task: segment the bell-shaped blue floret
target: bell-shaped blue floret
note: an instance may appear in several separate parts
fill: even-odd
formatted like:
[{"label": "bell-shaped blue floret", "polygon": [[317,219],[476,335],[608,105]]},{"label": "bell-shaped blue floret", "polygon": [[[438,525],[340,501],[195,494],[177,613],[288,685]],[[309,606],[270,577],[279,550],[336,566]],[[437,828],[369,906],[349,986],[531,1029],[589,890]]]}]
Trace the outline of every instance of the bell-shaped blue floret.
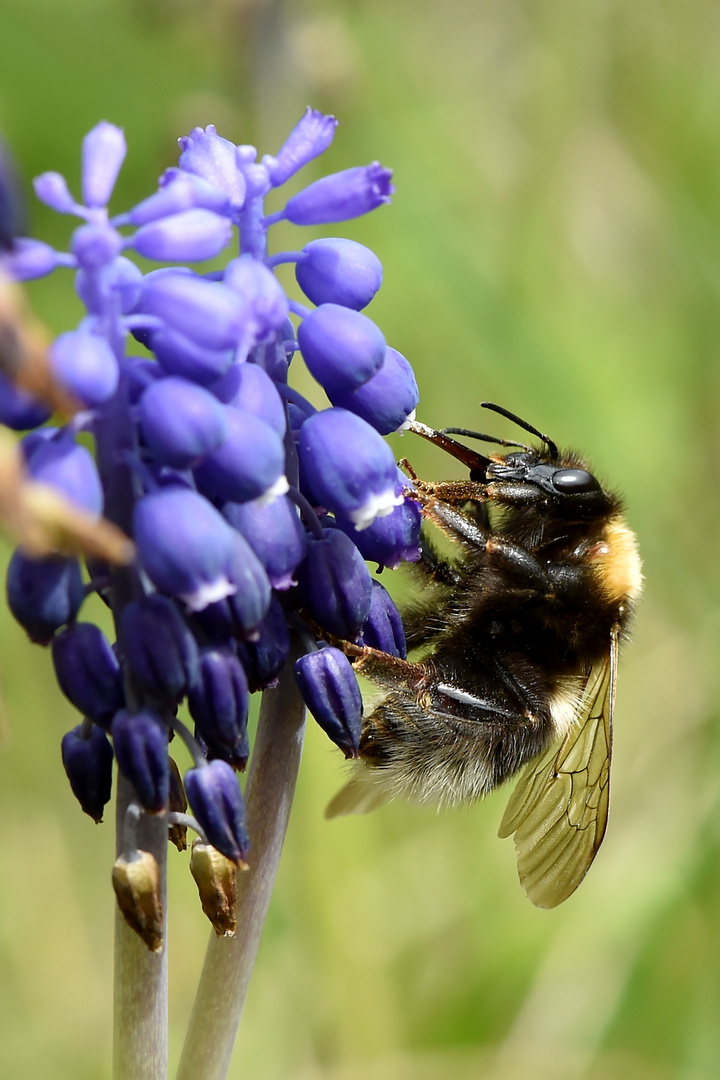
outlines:
[{"label": "bell-shaped blue floret", "polygon": [[394,190],[391,180],[393,171],[385,168],[377,161],[367,166],[356,167],[323,177],[292,197],[285,207],[284,216],[294,224],[304,225],[327,224],[351,219],[364,214],[389,201]]},{"label": "bell-shaped blue floret", "polygon": [[253,344],[269,342],[274,339],[277,332],[284,324],[288,316],[289,307],[287,298],[279,282],[271,270],[262,262],[249,254],[245,254],[229,262],[225,270],[223,278],[225,284],[235,292],[246,304],[248,325]]},{"label": "bell-shaped blue floret", "polygon": [[37,279],[48,275],[61,263],[62,257],[49,245],[41,241],[28,238],[20,238],[14,242],[12,250],[3,254],[3,269],[16,281],[21,282]]},{"label": "bell-shaped blue floret", "polygon": [[116,758],[121,772],[132,784],[140,804],[148,813],[159,813],[167,807],[169,794],[170,771],[168,751],[168,730],[158,715],[149,708],[133,714],[126,710],[118,711],[112,722],[111,733]]},{"label": "bell-shaped blue floret", "polygon": [[85,812],[98,824],[102,821],[104,808],[111,796],[112,782],[113,749],[105,733],[98,726],[81,724],[66,733],[61,742],[62,762],[73,792]]},{"label": "bell-shaped blue floret", "polygon": [[377,518],[388,514],[403,501],[402,495],[396,494],[397,467],[390,447],[367,422],[345,410],[333,408],[315,413],[306,420],[301,429],[298,446],[302,479],[312,492],[317,504],[350,518],[357,530],[365,529]]},{"label": "bell-shaped blue floret", "polygon": [[226,503],[222,512],[227,521],[240,532],[262,563],[274,589],[285,590],[294,585],[293,574],[305,555],[306,546],[305,533],[295,507],[284,495],[269,502],[255,500],[244,503]]},{"label": "bell-shaped blue floret", "polygon": [[368,616],[371,602],[372,582],[369,571],[357,548],[345,534],[335,529],[329,529],[322,540],[309,539],[307,556],[298,570],[298,583],[303,604],[311,616],[321,627],[337,637],[353,641],[360,632]]},{"label": "bell-shaped blue floret", "polygon": [[245,808],[236,776],[232,768],[224,760],[216,759],[207,764],[190,769],[185,776],[185,788],[190,808],[204,831],[210,844],[237,865],[246,863],[250,845],[245,822]]},{"label": "bell-shaped blue floret", "polygon": [[158,317],[171,329],[189,338],[203,348],[217,351],[236,347],[249,336],[246,321],[245,305],[235,292],[222,283],[210,281],[193,274],[173,270],[166,272],[155,272],[146,276],[140,306],[142,313]]},{"label": "bell-shaped blue floret", "polygon": [[183,616],[170,598],[157,594],[152,594],[130,602],[124,609],[120,620],[119,641],[122,654],[134,684],[156,699],[172,707],[180,702],[197,678],[199,657],[196,641]]},{"label": "bell-shaped blue floret", "polygon": [[256,634],[249,640],[238,642],[236,646],[237,652],[247,676],[251,693],[266,689],[275,685],[279,674],[289,654],[291,645],[285,614],[277,599],[273,594],[267,615],[256,629]]},{"label": "bell-shaped blue floret", "polygon": [[228,428],[228,434],[222,445],[214,451],[193,471],[199,490],[213,497],[241,502],[268,494],[280,494],[288,488],[284,479],[285,453],[281,438],[268,424],[254,416],[232,407],[226,407],[225,412]]},{"label": "bell-shaped blue floret", "polygon": [[401,616],[391,596],[380,582],[374,579],[370,611],[358,643],[404,659],[407,655],[406,635]]},{"label": "bell-shaped blue floret", "polygon": [[25,431],[38,427],[47,422],[53,411],[43,403],[12,383],[4,374],[0,371],[0,423],[16,431]]},{"label": "bell-shaped blue floret", "polygon": [[59,335],[51,345],[48,352],[50,368],[59,385],[80,402],[91,408],[102,404],[114,394],[118,386],[119,370],[116,356],[105,338],[91,332],[85,326],[79,329]]},{"label": "bell-shaped blue floret", "polygon": [[54,437],[38,440],[26,458],[28,469],[34,479],[50,485],[58,490],[78,506],[94,515],[101,515],[103,507],[103,490],[94,459],[86,448],[76,443],[70,433],[64,432]]},{"label": "bell-shaped blue floret", "polygon": [[80,568],[77,558],[57,558],[31,559],[19,548],[13,554],[8,567],[6,584],[8,605],[13,615],[36,644],[47,645],[58,630],[76,617],[84,598],[84,593]]},{"label": "bell-shaped blue floret", "polygon": [[247,729],[249,698],[248,682],[242,665],[236,655],[227,648],[207,648],[200,654],[199,675],[188,696],[188,707],[201,737],[211,752],[220,751],[212,756],[226,757],[226,753],[236,768],[244,768],[249,752]]},{"label": "bell-shaped blue floret", "polygon": [[127,216],[129,223],[136,226],[141,226],[195,208],[203,208],[225,216],[230,213],[230,200],[225,193],[200,177],[177,168],[168,168],[161,177],[159,183],[159,190],[131,209]]},{"label": "bell-shaped blue floret", "polygon": [[89,208],[98,208],[106,206],[109,201],[126,154],[126,145],[123,130],[106,121],[101,121],[84,137],[82,145],[82,190],[84,203]]},{"label": "bell-shaped blue floret", "polygon": [[234,348],[216,349],[205,348],[178,331],[167,327],[161,330],[152,331],[148,337],[148,343],[163,370],[168,374],[186,378],[207,387],[226,374],[231,367],[234,357]]},{"label": "bell-shaped blue floret", "polygon": [[308,370],[329,393],[350,393],[369,380],[382,366],[386,350],[385,338],[375,323],[361,313],[329,302],[320,306],[306,316],[298,326],[297,340]]},{"label": "bell-shaped blue floret", "polygon": [[275,383],[263,368],[252,362],[234,364],[223,377],[208,388],[223,403],[251,414],[262,420],[272,428],[280,438],[284,437],[286,426],[285,406]]},{"label": "bell-shaped blue floret", "polygon": [[343,751],[346,758],[357,758],[362,725],[363,706],[362,699],[356,676],[348,659],[340,650],[332,647],[326,647],[302,657],[295,663],[295,676],[300,692],[309,711],[326,733]]},{"label": "bell-shaped blue floret", "polygon": [[235,145],[218,135],[213,124],[204,129],[195,127],[189,135],[178,140],[182,152],[179,158],[179,165],[181,169],[199,176],[225,193],[230,200],[233,207],[239,209],[243,206],[246,192],[246,181],[237,166]]},{"label": "bell-shaped blue floret", "polygon": [[384,363],[376,374],[358,389],[349,394],[328,392],[330,399],[335,406],[348,410],[361,417],[377,430],[383,436],[398,430],[413,416],[419,400],[419,392],[412,368],[403,355],[388,346],[386,351]]},{"label": "bell-shaped blue floret", "polygon": [[107,639],[100,629],[92,623],[76,622],[55,636],[52,643],[52,654],[56,677],[61,690],[72,704],[84,715],[103,727],[107,727],[115,713],[124,706],[124,692],[122,674],[116,655]]},{"label": "bell-shaped blue floret", "polygon": [[272,185],[276,187],[282,185],[304,165],[324,152],[332,142],[338,122],[334,116],[324,114],[308,106],[304,115],[293,129],[276,156],[264,155],[262,162],[268,172]]},{"label": "bell-shaped blue floret", "polygon": [[316,305],[331,303],[359,311],[369,304],[382,284],[382,265],[376,255],[368,248],[352,240],[340,238],[327,238],[312,241],[303,248],[303,255],[296,264],[296,278],[305,295]]},{"label": "bell-shaped blue floret", "polygon": [[[352,521],[338,514],[336,518],[337,524],[354,542],[364,558],[369,562],[377,562],[378,566],[395,570],[403,561],[414,562],[420,558],[419,543],[422,517],[419,503],[407,497],[401,504],[395,507],[389,515],[376,518],[366,529],[358,531]],[[396,494],[401,494],[404,486],[402,482],[395,487]]]},{"label": "bell-shaped blue floret", "polygon": [[170,486],[148,494],[136,504],[134,512],[134,535],[141,565],[158,589],[182,600],[190,610],[197,611],[235,592],[236,586],[230,581],[229,574],[235,551],[235,533],[222,516],[205,498],[190,489],[179,486]]},{"label": "bell-shaped blue floret", "polygon": [[139,416],[143,439],[158,462],[180,469],[190,468],[223,444],[228,432],[225,410],[213,394],[188,380],[175,377],[167,377],[156,381],[144,392],[140,400]]},{"label": "bell-shaped blue floret", "polygon": [[232,226],[228,219],[210,210],[196,207],[153,221],[139,228],[132,238],[130,245],[142,256],[161,261],[199,261],[215,257],[229,244],[232,237]]}]

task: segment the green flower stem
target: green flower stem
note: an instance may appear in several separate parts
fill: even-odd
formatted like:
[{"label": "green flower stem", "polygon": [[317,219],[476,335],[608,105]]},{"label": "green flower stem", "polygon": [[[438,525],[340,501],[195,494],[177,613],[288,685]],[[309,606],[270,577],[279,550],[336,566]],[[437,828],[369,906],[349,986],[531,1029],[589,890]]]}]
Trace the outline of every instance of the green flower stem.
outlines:
[{"label": "green flower stem", "polygon": [[[114,1004],[113,1031],[113,1080],[167,1080],[168,1026],[167,1003],[168,976],[166,934],[161,954],[150,952],[138,935],[128,926],[116,905],[115,925]],[[152,853],[159,863],[163,912],[167,910],[166,877],[168,830],[166,815],[143,815],[138,825],[138,847]],[[132,785],[118,773],[117,800],[117,853],[122,854],[124,847],[124,825],[127,806],[134,796]]]},{"label": "green flower stem", "polygon": [[250,840],[250,869],[238,876],[238,928],[235,937],[211,936],[177,1075],[177,1080],[225,1080],[233,1047],[275,879],[290,812],[301,754],[305,717],[305,710],[294,680],[294,652],[285,665],[277,687],[263,693],[258,729],[246,789],[247,824]]}]

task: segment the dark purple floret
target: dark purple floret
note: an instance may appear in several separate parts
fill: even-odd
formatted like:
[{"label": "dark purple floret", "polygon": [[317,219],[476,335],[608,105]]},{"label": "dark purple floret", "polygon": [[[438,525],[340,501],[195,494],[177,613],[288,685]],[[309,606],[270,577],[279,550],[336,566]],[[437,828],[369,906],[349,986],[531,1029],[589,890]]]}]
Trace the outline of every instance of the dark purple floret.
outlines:
[{"label": "dark purple floret", "polygon": [[170,707],[177,705],[198,678],[199,653],[195,639],[184,618],[173,601],[159,594],[152,594],[128,604],[121,615],[119,642],[134,685]]},{"label": "dark purple floret", "polygon": [[327,734],[343,751],[347,759],[357,757],[362,724],[363,707],[362,698],[355,674],[346,656],[337,648],[325,647],[299,658],[295,666],[295,676],[302,696],[309,711]]},{"label": "dark purple floret", "polygon": [[253,501],[242,503],[226,503],[222,512],[227,521],[242,534],[264,566],[273,588],[281,591],[289,588],[295,584],[293,574],[304,556],[306,548],[306,537],[296,509],[285,495],[269,502]]},{"label": "dark purple floret", "polygon": [[190,769],[185,776],[185,788],[190,808],[203,829],[211,845],[236,864],[246,863],[249,850],[249,840],[245,824],[245,808],[235,772],[224,760],[216,759],[205,765]]},{"label": "dark purple floret", "polygon": [[113,749],[105,733],[95,725],[80,724],[65,735],[61,743],[62,761],[73,792],[85,812],[98,824],[102,821],[104,808],[111,796],[112,782]]},{"label": "dark purple floret", "polygon": [[18,549],[13,554],[8,567],[6,587],[8,604],[13,615],[26,631],[31,640],[42,645],[48,645],[56,632],[76,617],[84,598],[84,592],[80,567],[77,559],[56,557],[43,559],[30,558]]},{"label": "dark purple floret", "polygon": [[324,629],[337,637],[353,641],[360,632],[369,614],[372,588],[370,573],[357,548],[345,534],[335,529],[326,530],[323,540],[309,539],[307,555],[298,572],[299,590],[303,605],[314,620]]},{"label": "dark purple floret", "polygon": [[[390,569],[397,569],[403,561],[414,562],[420,558],[419,540],[422,518],[419,504],[410,498],[406,498],[401,505],[395,507],[389,515],[377,518],[365,529],[358,531],[353,522],[341,515],[336,516],[337,525],[353,540],[364,559]],[[398,484],[395,490],[400,493],[403,489],[403,484]]]},{"label": "dark purple floret", "polygon": [[279,674],[289,654],[291,643],[284,612],[277,598],[273,596],[266,617],[257,628],[257,632],[253,639],[237,643],[236,649],[247,676],[251,693],[263,690],[275,685]]},{"label": "dark purple floret", "polygon": [[100,629],[92,623],[77,622],[55,636],[52,643],[52,653],[56,677],[61,690],[72,704],[84,715],[103,727],[107,728],[116,712],[124,706],[124,693],[121,669],[112,647]]},{"label": "dark purple floret", "polygon": [[406,635],[401,616],[390,595],[381,583],[373,579],[373,589],[369,615],[358,640],[358,644],[367,646],[404,659],[407,655]]},{"label": "dark purple floret", "polygon": [[52,410],[23,390],[11,383],[4,374],[0,371],[0,423],[16,431],[25,431],[33,429],[47,422],[52,414]]},{"label": "dark purple floret", "polygon": [[138,800],[143,808],[150,813],[158,813],[167,807],[169,795],[169,782],[170,770],[168,752],[168,730],[158,715],[148,708],[134,714],[124,710],[117,713],[112,722],[111,733],[118,765],[124,776],[132,783]]},{"label": "dark purple floret", "polygon": [[228,649],[203,649],[200,656],[199,675],[188,696],[188,706],[199,733],[210,750],[220,749],[223,758],[226,753],[232,756],[231,764],[244,769],[249,751],[247,736],[247,722],[249,703],[249,692],[247,679],[242,665],[235,654]]}]

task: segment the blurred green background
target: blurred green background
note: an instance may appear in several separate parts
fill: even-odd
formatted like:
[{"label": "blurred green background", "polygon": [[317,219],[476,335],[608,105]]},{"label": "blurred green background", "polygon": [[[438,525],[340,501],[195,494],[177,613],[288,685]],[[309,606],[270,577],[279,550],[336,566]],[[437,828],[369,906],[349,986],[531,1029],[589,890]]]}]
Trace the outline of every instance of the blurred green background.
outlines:
[{"label": "blurred green background", "polygon": [[[119,211],[152,191],[159,172],[175,160],[177,135],[213,121],[223,135],[274,152],[307,103],[338,115],[342,124],[322,166],[327,172],[378,158],[395,169],[394,203],[342,230],[378,251],[386,282],[369,312],[415,367],[423,398],[419,414],[429,424],[481,427],[479,400],[497,400],[590,457],[598,473],[623,490],[645,561],[646,592],[619,676],[611,828],[596,864],[578,893],[555,912],[536,911],[517,884],[513,844],[495,837],[507,793],[473,808],[441,814],[396,805],[365,818],[323,821],[323,808],[343,780],[341,758],[318,730],[310,729],[283,862],[230,1074],[247,1080],[591,1079],[710,1080],[720,1075],[720,744],[718,723],[720,354],[720,8],[707,0],[393,0],[313,0],[284,4],[224,0],[0,0],[0,125],[27,177],[56,168],[78,189],[80,137],[101,118],[124,126],[130,149],[113,204]],[[0,612],[2,700],[0,907],[0,1075],[19,1080],[106,1080],[110,1067],[113,824],[95,827],[74,802],[60,764],[59,739],[78,719],[54,686],[49,654],[29,645],[6,612]],[[170,851],[171,1060],[177,1060],[208,932],[183,855]],[[68,277],[58,274],[30,290],[36,309],[55,331],[70,327],[79,314]],[[396,446],[425,478],[451,475],[440,452],[406,438]],[[35,234],[64,246],[69,222],[34,207]],[[278,239],[296,247],[297,232]]]}]

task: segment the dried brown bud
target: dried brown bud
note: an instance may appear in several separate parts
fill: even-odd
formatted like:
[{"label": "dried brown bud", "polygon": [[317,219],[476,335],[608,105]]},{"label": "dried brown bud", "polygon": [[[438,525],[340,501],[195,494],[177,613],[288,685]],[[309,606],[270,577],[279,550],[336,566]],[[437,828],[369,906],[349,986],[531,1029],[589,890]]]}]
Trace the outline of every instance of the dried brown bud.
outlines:
[{"label": "dried brown bud", "polygon": [[142,939],[150,951],[158,953],[162,951],[163,943],[163,914],[160,887],[160,877],[158,864],[153,855],[145,851],[137,851],[134,858],[128,859],[122,855],[116,860],[112,873],[112,881],[119,907],[127,923]]},{"label": "dried brown bud", "polygon": [[213,847],[196,838],[192,845],[190,864],[190,869],[199,891],[203,911],[211,922],[217,937],[234,935],[237,927],[236,904],[237,866]]},{"label": "dried brown bud", "polygon": [[[170,756],[170,778],[168,811],[184,814],[187,810],[187,802],[181,777],[178,767],[174,759]],[[187,825],[172,822],[169,827],[169,840],[176,846],[179,851],[187,850]]]}]

